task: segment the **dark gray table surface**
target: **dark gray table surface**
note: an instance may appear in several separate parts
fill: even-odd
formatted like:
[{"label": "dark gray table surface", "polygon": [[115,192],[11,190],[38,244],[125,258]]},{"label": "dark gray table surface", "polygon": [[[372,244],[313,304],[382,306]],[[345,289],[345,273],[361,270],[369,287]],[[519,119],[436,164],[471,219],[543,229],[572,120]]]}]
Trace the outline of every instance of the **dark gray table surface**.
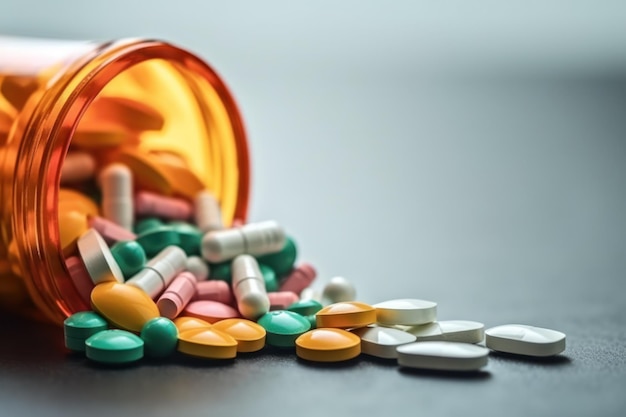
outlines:
[{"label": "dark gray table surface", "polygon": [[534,415],[623,416],[626,412],[626,276],[626,70],[624,8],[617,2],[532,4],[459,4],[398,3],[392,8],[352,2],[311,5],[267,2],[262,5],[146,2],[105,2],[101,3],[9,1],[0,14],[0,33],[81,39],[147,36],[167,39],[195,50],[215,66],[230,85],[242,109],[250,137],[254,174],[251,220],[277,219],[299,242],[300,259],[312,261],[319,269],[318,289],[332,276],[343,275],[356,283],[359,299],[371,303],[402,296],[437,300],[439,319],[473,319],[487,324],[523,323],[556,329],[567,333],[566,353],[549,361],[490,355],[489,364],[480,374],[464,375],[404,371],[391,362],[362,357],[343,365],[313,365],[297,360],[293,353],[269,351],[216,365],[178,358],[121,369],[98,368],[64,350],[61,329],[4,316],[0,320],[0,415],[226,415],[450,415],[521,416]]}]

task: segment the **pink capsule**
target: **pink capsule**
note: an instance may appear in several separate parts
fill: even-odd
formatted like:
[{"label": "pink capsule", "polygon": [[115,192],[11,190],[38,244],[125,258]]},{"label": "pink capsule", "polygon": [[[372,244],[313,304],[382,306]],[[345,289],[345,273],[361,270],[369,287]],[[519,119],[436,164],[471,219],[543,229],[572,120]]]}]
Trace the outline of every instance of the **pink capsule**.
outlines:
[{"label": "pink capsule", "polygon": [[294,303],[300,299],[297,294],[293,292],[289,291],[280,291],[278,292],[270,292],[267,294],[270,302],[270,310],[284,310],[290,305]]},{"label": "pink capsule", "polygon": [[135,212],[139,215],[155,216],[173,220],[186,220],[190,218],[193,213],[193,208],[191,204],[185,200],[178,198],[163,196],[155,193],[144,191],[140,191],[135,196]]},{"label": "pink capsule", "polygon": [[192,300],[206,300],[215,301],[229,305],[234,305],[234,297],[230,286],[227,282],[219,280],[209,280],[196,283],[196,292]]},{"label": "pink capsule", "polygon": [[191,301],[183,311],[184,316],[195,317],[206,321],[212,324],[218,321],[230,318],[239,318],[241,317],[238,311],[234,308],[228,305],[215,301],[203,300]]},{"label": "pink capsule", "polygon": [[294,268],[291,272],[283,281],[279,288],[279,291],[290,291],[299,294],[304,289],[308,287],[314,280],[316,276],[316,271],[314,267],[307,263],[301,263],[298,267]]},{"label": "pink capsule", "polygon": [[71,279],[77,291],[80,295],[83,301],[85,301],[89,306],[90,302],[91,291],[93,290],[94,286],[93,282],[81,258],[77,256],[71,256],[66,259],[65,262],[67,268]]},{"label": "pink capsule", "polygon": [[136,234],[103,217],[93,216],[89,216],[88,221],[88,226],[96,230],[104,239],[109,245],[119,241],[125,241],[134,240],[138,237]]},{"label": "pink capsule", "polygon": [[179,315],[195,294],[196,279],[194,275],[186,271],[178,274],[157,301],[157,306],[161,315],[166,318],[173,319]]}]

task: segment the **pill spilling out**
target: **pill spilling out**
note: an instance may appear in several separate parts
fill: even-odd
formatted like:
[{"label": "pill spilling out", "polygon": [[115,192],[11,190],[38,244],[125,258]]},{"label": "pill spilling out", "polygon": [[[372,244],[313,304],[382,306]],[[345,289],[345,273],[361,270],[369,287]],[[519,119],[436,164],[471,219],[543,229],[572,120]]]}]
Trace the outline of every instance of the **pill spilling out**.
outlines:
[{"label": "pill spilling out", "polygon": [[[331,277],[320,290],[313,287],[318,272],[313,264],[298,260],[299,246],[280,224],[274,220],[246,223],[241,218],[231,219],[222,211],[220,190],[210,186],[210,179],[201,179],[176,152],[145,150],[136,145],[142,132],[162,129],[167,123],[152,106],[124,98],[100,97],[84,117],[84,124],[78,127],[63,166],[58,193],[58,234],[70,285],[92,310],[77,312],[64,321],[65,346],[70,350],[84,353],[88,359],[105,364],[129,364],[146,357],[163,360],[175,354],[211,360],[228,360],[267,348],[293,352],[303,362],[340,362],[353,360],[362,354],[396,362],[402,367],[441,371],[474,372],[486,367],[490,350],[525,356],[556,356],[565,350],[565,335],[558,331],[518,324],[498,326],[486,330],[483,323],[466,320],[437,320],[437,303],[417,298],[400,298],[371,303],[359,301],[354,283],[343,276]],[[17,79],[2,85],[2,92],[17,109],[27,100],[31,86]],[[0,140],[6,136],[13,120],[0,111]]]}]

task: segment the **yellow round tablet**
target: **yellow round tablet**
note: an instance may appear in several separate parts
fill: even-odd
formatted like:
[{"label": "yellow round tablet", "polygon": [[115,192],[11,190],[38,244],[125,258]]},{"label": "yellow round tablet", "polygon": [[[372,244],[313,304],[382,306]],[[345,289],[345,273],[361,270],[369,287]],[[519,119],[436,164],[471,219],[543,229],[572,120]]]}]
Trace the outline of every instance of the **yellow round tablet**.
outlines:
[{"label": "yellow round tablet", "polygon": [[58,212],[76,211],[84,213],[84,215],[99,216],[99,209],[97,204],[90,198],[80,192],[65,188],[60,188],[58,192]]},{"label": "yellow round tablet", "polygon": [[234,318],[219,321],[213,324],[213,328],[224,332],[232,336],[238,343],[237,352],[254,352],[262,349],[265,345],[266,331],[262,326],[252,321],[244,319]]},{"label": "yellow round tablet", "polygon": [[322,328],[326,327],[335,328],[354,328],[367,326],[376,322],[376,311],[374,307],[364,303],[353,301],[336,303],[325,307],[316,313],[316,320],[317,328]]},{"label": "yellow round tablet", "polygon": [[237,349],[237,341],[231,336],[221,331],[210,328],[198,328],[184,331],[179,334],[178,352],[193,356],[211,359],[230,359],[236,357]]},{"label": "yellow round tablet", "polygon": [[298,337],[295,342],[297,356],[306,360],[320,362],[335,362],[348,360],[358,356],[361,352],[361,341],[359,337],[345,330],[332,328],[319,328],[314,330],[307,332]]},{"label": "yellow round tablet", "polygon": [[173,320],[174,323],[180,333],[187,330],[202,328],[208,328],[213,326],[210,323],[204,320],[194,317],[180,316]]}]

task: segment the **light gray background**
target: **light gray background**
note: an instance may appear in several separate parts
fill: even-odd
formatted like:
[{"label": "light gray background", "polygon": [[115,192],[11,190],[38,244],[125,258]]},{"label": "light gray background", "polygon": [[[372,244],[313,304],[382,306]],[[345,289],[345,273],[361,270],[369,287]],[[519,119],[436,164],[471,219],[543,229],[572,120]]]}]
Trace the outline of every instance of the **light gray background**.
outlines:
[{"label": "light gray background", "polygon": [[569,335],[564,357],[547,363],[492,356],[486,371],[474,377],[401,372],[392,364],[363,358],[346,366],[310,367],[288,354],[269,353],[214,367],[185,363],[153,364],[113,371],[90,367],[81,359],[66,357],[58,330],[39,325],[4,321],[7,338],[0,343],[0,415],[41,414],[230,415],[397,415],[401,412],[424,415],[623,415],[626,411],[626,317],[624,301],[626,262],[626,8],[622,1],[502,2],[322,2],[50,1],[3,1],[0,7],[1,34],[77,39],[155,37],[185,46],[207,59],[224,77],[237,98],[249,131],[254,173],[251,220],[278,219],[298,241],[302,260],[314,262],[320,273],[318,288],[333,275],[344,275],[356,284],[361,301],[375,302],[398,297],[426,298],[439,302],[439,319],[474,319],[491,326],[515,321],[558,329]]}]

